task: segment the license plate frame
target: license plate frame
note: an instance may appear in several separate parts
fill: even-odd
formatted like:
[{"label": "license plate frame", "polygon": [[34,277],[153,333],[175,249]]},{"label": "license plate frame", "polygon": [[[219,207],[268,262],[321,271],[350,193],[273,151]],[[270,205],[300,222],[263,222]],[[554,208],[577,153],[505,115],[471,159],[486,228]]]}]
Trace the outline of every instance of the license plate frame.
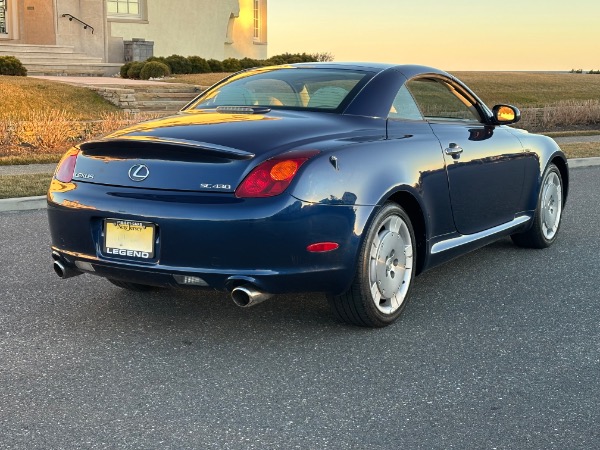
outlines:
[{"label": "license plate frame", "polygon": [[108,255],[112,256],[131,257],[138,259],[153,259],[155,254],[156,224],[150,222],[130,220],[106,218],[103,225],[104,234],[103,239],[103,252]]}]

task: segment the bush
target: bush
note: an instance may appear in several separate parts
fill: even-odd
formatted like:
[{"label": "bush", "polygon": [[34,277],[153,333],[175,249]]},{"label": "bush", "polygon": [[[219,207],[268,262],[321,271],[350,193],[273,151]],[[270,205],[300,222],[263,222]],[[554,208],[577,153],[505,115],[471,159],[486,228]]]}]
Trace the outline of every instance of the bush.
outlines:
[{"label": "bush", "polygon": [[211,69],[211,72],[217,73],[222,72],[224,71],[222,63],[219,61],[214,59],[210,59],[206,61],[208,62],[207,63]]},{"label": "bush", "polygon": [[121,78],[128,78],[128,77],[127,73],[133,63],[131,62],[129,62],[120,67],[120,74]]},{"label": "bush", "polygon": [[227,72],[236,72],[241,70],[242,68],[240,61],[234,58],[228,58],[224,60],[223,59],[222,66],[224,71]]},{"label": "bush", "polygon": [[141,70],[139,75],[141,79],[147,80],[151,78],[161,78],[170,75],[170,70],[169,66],[163,63],[156,61],[152,61],[150,62],[146,62]]},{"label": "bush", "polygon": [[131,62],[129,67],[127,71],[127,78],[134,79],[139,79],[140,77],[140,73],[145,63],[141,62]]},{"label": "bush", "polygon": [[257,60],[249,58],[244,58],[240,60],[239,61],[242,69],[247,69],[264,66],[264,61],[260,60]]},{"label": "bush", "polygon": [[178,55],[170,55],[165,60],[166,64],[170,67],[172,74],[188,74],[192,72],[192,66],[188,59],[182,56]]},{"label": "bush", "polygon": [[159,57],[153,56],[149,58],[144,62],[151,62],[155,61],[156,62],[160,62],[164,64],[169,65],[165,57]]},{"label": "bush", "polygon": [[209,65],[205,59],[198,56],[190,56],[187,58],[191,66],[191,73],[197,74],[198,73],[210,73],[211,69]]},{"label": "bush", "polygon": [[269,64],[277,65],[284,64],[290,64],[306,62],[317,62],[318,54],[312,55],[304,53],[300,54],[299,53],[295,54],[285,53],[284,54],[276,55],[268,59]]},{"label": "bush", "polygon": [[321,62],[329,62],[334,61],[334,56],[332,53],[326,52],[323,52],[319,53],[311,54],[311,55],[316,61]]},{"label": "bush", "polygon": [[0,75],[19,76],[27,76],[27,69],[23,65],[20,60],[15,57],[11,56],[0,56]]}]

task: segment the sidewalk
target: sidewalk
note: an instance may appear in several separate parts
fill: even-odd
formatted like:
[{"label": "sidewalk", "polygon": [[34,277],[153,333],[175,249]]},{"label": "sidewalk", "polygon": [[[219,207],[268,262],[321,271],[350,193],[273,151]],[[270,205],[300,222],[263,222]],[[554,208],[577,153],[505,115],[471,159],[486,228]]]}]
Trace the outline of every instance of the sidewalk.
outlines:
[{"label": "sidewalk", "polygon": [[0,166],[0,176],[7,175],[37,174],[46,174],[53,173],[57,164],[51,163],[53,164],[40,164],[18,165],[12,165]]},{"label": "sidewalk", "polygon": [[189,84],[164,82],[160,81],[144,80],[125,79],[117,77],[85,77],[63,76],[31,76],[28,78],[32,78],[57,82],[62,82],[68,84],[80,86],[112,86],[116,87],[125,86],[176,86],[180,84],[187,86],[191,86]]}]

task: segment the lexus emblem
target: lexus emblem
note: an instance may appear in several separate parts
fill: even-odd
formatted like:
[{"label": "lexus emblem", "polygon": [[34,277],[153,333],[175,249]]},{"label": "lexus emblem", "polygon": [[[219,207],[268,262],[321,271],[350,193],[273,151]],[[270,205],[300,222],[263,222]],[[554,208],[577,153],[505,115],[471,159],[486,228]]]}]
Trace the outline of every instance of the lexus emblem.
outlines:
[{"label": "lexus emblem", "polygon": [[136,182],[140,182],[145,180],[149,175],[149,170],[147,166],[142,164],[136,164],[129,169],[128,175],[131,180]]}]

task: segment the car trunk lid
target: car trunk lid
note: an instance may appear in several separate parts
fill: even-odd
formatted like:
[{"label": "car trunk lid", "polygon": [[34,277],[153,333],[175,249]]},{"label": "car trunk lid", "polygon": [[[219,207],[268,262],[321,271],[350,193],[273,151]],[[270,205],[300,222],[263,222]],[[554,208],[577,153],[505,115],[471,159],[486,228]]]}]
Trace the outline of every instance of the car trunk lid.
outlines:
[{"label": "car trunk lid", "polygon": [[[325,141],[345,139],[355,135],[360,126],[352,119],[333,114],[285,111],[246,114],[213,112],[186,113],[158,120],[138,124],[113,134],[104,139],[81,144],[73,178],[77,181],[135,188],[208,192],[234,192],[251,168],[274,155],[293,149],[317,149]],[[364,133],[381,135],[381,129],[367,129]]]}]

